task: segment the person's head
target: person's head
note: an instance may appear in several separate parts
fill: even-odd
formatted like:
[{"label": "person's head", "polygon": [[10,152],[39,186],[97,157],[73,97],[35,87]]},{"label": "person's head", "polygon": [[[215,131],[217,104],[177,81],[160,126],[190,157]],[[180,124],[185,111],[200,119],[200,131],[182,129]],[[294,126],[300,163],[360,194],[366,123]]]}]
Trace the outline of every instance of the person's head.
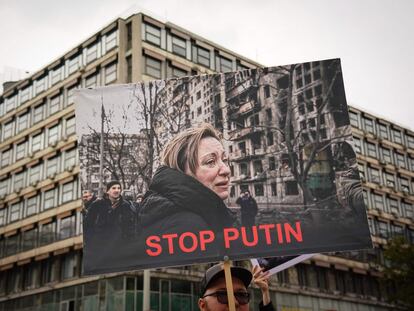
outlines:
[{"label": "person's head", "polygon": [[121,194],[121,185],[119,181],[110,181],[106,186],[106,193],[111,201],[115,201],[119,199]]},{"label": "person's head", "polygon": [[[207,270],[201,284],[201,288],[200,297],[198,303],[199,309],[203,311],[215,311],[228,310],[228,300],[224,272],[223,264],[217,264]],[[250,271],[241,267],[231,267],[232,280],[236,309],[242,311],[249,310],[249,304],[250,296],[247,289],[252,279],[252,275]]]},{"label": "person's head", "polygon": [[141,194],[139,194],[136,199],[137,204],[138,203],[141,203],[143,200],[143,195]]},{"label": "person's head", "polygon": [[93,194],[91,190],[83,190],[82,195],[82,201],[85,203],[89,202],[93,197]]},{"label": "person's head", "polygon": [[227,198],[229,193],[228,189],[229,185],[230,170],[227,162],[228,157],[221,142],[218,132],[210,124],[202,124],[201,126],[187,129],[176,136],[166,145],[162,153],[161,160],[162,164],[182,172],[195,178],[205,186],[213,191],[223,200]]},{"label": "person's head", "polygon": [[244,193],[244,197],[248,198],[249,196],[250,198],[250,191],[248,190],[247,189]]}]

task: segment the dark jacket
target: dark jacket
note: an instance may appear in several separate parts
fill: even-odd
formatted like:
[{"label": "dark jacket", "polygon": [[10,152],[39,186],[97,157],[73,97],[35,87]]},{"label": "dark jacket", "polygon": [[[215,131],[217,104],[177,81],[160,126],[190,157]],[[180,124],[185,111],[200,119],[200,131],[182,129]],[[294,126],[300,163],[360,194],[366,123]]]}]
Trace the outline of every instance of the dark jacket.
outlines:
[{"label": "dark jacket", "polygon": [[196,232],[208,229],[217,232],[221,232],[223,228],[232,226],[234,222],[233,216],[220,197],[215,194],[212,190],[206,187],[194,178],[179,171],[162,165],[156,172],[154,176],[148,191],[145,195],[140,209],[139,220],[143,231],[143,235],[147,236],[152,234],[159,235],[163,233],[178,233],[188,231]]},{"label": "dark jacket", "polygon": [[84,231],[87,238],[92,237],[102,239],[128,239],[134,237],[135,223],[135,214],[133,205],[129,202],[120,197],[120,199],[113,207],[110,200],[106,198],[97,200],[92,203],[88,209],[88,211],[84,220]]},{"label": "dark jacket", "polygon": [[236,200],[236,204],[239,204],[241,207],[241,211],[243,214],[256,216],[258,209],[256,201],[253,197],[249,196],[248,198],[244,198],[240,197]]}]

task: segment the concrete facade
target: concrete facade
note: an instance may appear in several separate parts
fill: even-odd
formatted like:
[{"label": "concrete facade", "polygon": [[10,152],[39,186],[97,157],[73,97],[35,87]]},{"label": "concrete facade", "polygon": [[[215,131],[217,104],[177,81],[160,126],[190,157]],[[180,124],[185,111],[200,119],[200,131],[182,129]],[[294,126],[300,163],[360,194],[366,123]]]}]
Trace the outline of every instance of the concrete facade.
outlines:
[{"label": "concrete facade", "polygon": [[[260,67],[260,65],[177,26],[142,14],[137,14],[125,19],[118,19],[28,78],[9,87],[0,98],[0,310],[142,310],[142,271],[92,277],[81,277],[82,240],[80,186],[78,181],[79,167],[74,124],[73,90],[79,88],[144,81]],[[414,133],[407,128],[351,107],[350,117],[360,171],[362,175],[370,227],[375,248],[367,251],[317,255],[311,259],[279,274],[272,281],[272,299],[280,310],[393,310],[396,306],[386,302],[391,289],[384,288],[380,283],[383,260],[382,250],[390,237],[403,235],[414,244]],[[243,101],[237,109],[237,118],[251,126],[248,133],[242,133],[236,122],[222,124],[229,141],[228,145],[233,169],[250,180],[233,180],[235,199],[244,184],[259,195],[255,195],[261,205],[267,204],[269,196],[283,201],[288,190],[278,180],[291,177],[284,170],[284,158],[270,159],[264,146],[272,140],[268,133],[261,131],[254,116],[258,115],[259,122],[271,116],[272,120],[280,119],[282,106],[272,107],[267,96],[283,96],[283,92],[255,88],[249,77],[235,77],[249,94],[250,98],[235,84],[214,90],[214,94],[204,94],[204,81],[193,81],[192,88],[201,94],[187,107],[170,108],[176,115],[219,124],[224,121],[221,114],[231,115],[222,102]],[[196,310],[198,283],[205,265],[153,271],[151,307],[156,310]],[[312,63],[300,73],[294,83],[298,90],[307,84],[317,87],[317,64]],[[302,131],[311,135],[313,113],[305,100],[302,109],[298,101],[297,119],[304,121]],[[330,136],[329,125],[335,122],[334,112],[326,111],[325,125],[326,135]],[[265,104],[260,110],[255,107],[257,97]],[[255,288],[252,306],[260,298]],[[282,139],[275,134],[272,141],[276,142]],[[261,176],[272,166],[269,176]],[[264,183],[263,190],[256,184]],[[277,75],[266,78],[280,79]],[[175,103],[183,102],[176,97]]]}]

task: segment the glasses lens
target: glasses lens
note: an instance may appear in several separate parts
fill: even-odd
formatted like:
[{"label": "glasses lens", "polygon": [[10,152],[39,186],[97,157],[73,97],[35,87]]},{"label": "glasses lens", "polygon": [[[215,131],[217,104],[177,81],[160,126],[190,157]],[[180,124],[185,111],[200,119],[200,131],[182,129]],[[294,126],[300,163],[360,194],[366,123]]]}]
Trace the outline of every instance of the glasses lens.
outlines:
[{"label": "glasses lens", "polygon": [[235,297],[239,304],[243,305],[248,303],[250,299],[250,294],[247,292],[237,292],[233,294],[235,295]]},{"label": "glasses lens", "polygon": [[218,291],[217,293],[216,291],[216,296],[219,303],[224,304],[228,304],[228,299],[227,292],[223,291]]},{"label": "glasses lens", "polygon": [[[250,302],[250,294],[247,292],[235,292],[234,294],[235,298],[239,304],[244,305]],[[215,293],[215,294],[219,303],[224,304],[228,304],[228,299],[227,292],[223,291],[219,291]]]}]

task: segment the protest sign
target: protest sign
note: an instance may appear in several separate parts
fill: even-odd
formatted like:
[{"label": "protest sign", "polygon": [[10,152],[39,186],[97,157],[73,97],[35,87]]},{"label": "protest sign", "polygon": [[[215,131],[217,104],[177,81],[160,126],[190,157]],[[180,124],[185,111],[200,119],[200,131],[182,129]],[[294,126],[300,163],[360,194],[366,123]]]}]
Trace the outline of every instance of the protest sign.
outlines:
[{"label": "protest sign", "polygon": [[[80,159],[82,189],[103,193],[103,197],[93,202],[85,202],[84,225],[84,272],[90,274],[136,269],[190,264],[222,260],[227,255],[232,260],[260,257],[288,256],[318,252],[358,249],[371,247],[370,237],[349,120],[339,58],[323,61],[208,75],[203,75],[133,84],[79,90],[76,95],[76,121]],[[169,141],[187,128],[198,126],[205,122],[210,124],[222,135],[223,161],[230,160],[225,184],[216,184],[211,189],[202,185],[206,178],[182,172],[160,165],[160,153]],[[258,208],[247,216],[239,199],[248,189]],[[219,196],[213,191],[219,187],[225,195]],[[136,202],[139,194],[145,195],[141,203]]]}]

